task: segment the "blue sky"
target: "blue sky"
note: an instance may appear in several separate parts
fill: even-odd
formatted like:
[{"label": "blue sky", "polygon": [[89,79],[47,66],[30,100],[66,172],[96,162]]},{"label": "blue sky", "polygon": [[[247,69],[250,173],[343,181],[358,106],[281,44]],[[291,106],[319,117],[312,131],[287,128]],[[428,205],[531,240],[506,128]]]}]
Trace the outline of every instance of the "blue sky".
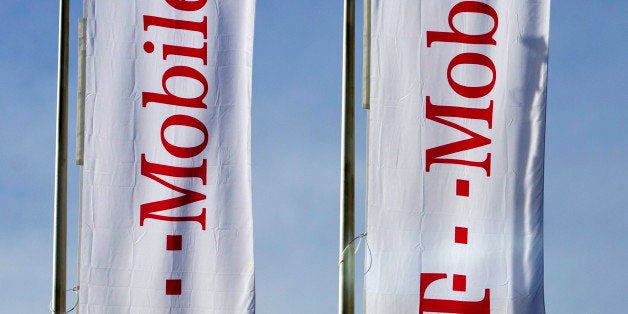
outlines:
[{"label": "blue sky", "polygon": [[[288,1],[266,0],[257,3],[252,104],[252,157],[257,303],[258,313],[335,313],[337,304],[337,279],[340,104],[342,1]],[[622,313],[628,306],[628,267],[628,246],[625,235],[628,230],[628,97],[628,3],[624,0],[576,0],[552,2],[547,115],[545,192],[545,293],[548,313]],[[51,293],[52,226],[57,44],[57,2],[4,0],[0,12],[0,95],[0,263],[1,311],[7,313],[43,313],[47,311]],[[77,224],[78,168],[70,164],[69,205],[68,289],[75,285]],[[356,121],[357,215],[356,233],[364,231],[364,191],[365,113],[358,108]],[[74,155],[74,110],[76,94],[76,32],[82,4],[73,0],[71,21],[70,106],[70,158]],[[361,311],[362,283],[357,280],[357,309]],[[364,253],[358,251],[358,279]],[[357,3],[358,21],[361,17],[361,3]],[[75,298],[68,293],[68,307]]]}]

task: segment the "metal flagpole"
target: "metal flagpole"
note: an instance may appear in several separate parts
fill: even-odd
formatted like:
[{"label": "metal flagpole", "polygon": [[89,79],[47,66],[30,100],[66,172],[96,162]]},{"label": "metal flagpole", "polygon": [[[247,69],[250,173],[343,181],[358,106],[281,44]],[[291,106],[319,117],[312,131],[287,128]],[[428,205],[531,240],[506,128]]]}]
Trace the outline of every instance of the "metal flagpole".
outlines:
[{"label": "metal flagpole", "polygon": [[371,46],[370,48],[371,40],[371,0],[364,0],[364,7],[363,14],[364,12],[363,39],[363,61],[362,84],[362,108],[367,110],[370,109],[370,64]]},{"label": "metal flagpole", "polygon": [[67,119],[68,79],[68,55],[69,11],[69,0],[59,0],[59,6],[58,75],[56,136],[55,167],[55,188],[53,246],[53,263],[52,278],[53,284],[51,313],[66,313],[66,251],[67,229],[67,134],[68,123]]},{"label": "metal flagpole", "polygon": [[[369,189],[368,185],[369,181],[369,171],[370,155],[369,151],[370,131],[370,73],[371,39],[371,0],[364,0],[363,33],[363,60],[362,83],[362,108],[366,110],[366,164],[365,175],[366,179],[365,198],[365,225],[368,229],[368,204],[369,200],[368,196]],[[362,312],[366,314],[366,282],[363,275],[363,308]],[[369,264],[368,258],[372,258],[367,255],[365,249],[364,264],[365,269]],[[368,234],[366,242],[368,246]]]},{"label": "metal flagpole", "polygon": [[[77,281],[80,282],[82,235],[82,214],[83,192],[83,173],[84,151],[84,123],[85,101],[85,85],[86,57],[86,18],[82,17],[79,21],[79,25],[78,32],[79,36],[78,45],[78,69],[77,94],[76,151],[76,163],[79,167],[79,193],[78,216],[78,230]],[[77,282],[77,303],[76,312],[79,313],[78,302],[80,291],[80,284]]]},{"label": "metal flagpole", "polygon": [[76,129],[76,156],[75,160],[77,166],[83,166],[84,150],[84,117],[85,95],[85,76],[86,66],[85,62],[86,52],[86,18],[80,18],[78,26],[78,68],[77,91],[77,106]]},{"label": "metal flagpole", "polygon": [[355,272],[353,240],[355,234],[354,219],[354,122],[354,80],[355,4],[355,0],[344,0],[343,47],[342,97],[342,124],[341,147],[341,175],[340,198],[340,239],[339,288],[339,314],[354,314],[354,282]]}]

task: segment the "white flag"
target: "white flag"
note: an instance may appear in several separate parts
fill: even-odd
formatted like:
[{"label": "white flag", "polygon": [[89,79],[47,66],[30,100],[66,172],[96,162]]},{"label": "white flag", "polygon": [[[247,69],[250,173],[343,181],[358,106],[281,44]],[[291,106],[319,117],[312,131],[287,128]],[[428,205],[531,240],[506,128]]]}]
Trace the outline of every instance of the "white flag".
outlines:
[{"label": "white flag", "polygon": [[544,313],[542,228],[544,135],[549,17],[549,0],[479,1],[425,0],[421,1],[373,0],[372,31],[372,92],[370,116],[368,234],[373,260],[366,278],[366,313]]},{"label": "white flag", "polygon": [[254,313],[254,279],[250,160],[250,109],[253,38],[254,0],[216,1],[159,0],[155,1],[88,0],[85,8],[87,23],[86,130],[81,232],[80,307],[82,313]]}]

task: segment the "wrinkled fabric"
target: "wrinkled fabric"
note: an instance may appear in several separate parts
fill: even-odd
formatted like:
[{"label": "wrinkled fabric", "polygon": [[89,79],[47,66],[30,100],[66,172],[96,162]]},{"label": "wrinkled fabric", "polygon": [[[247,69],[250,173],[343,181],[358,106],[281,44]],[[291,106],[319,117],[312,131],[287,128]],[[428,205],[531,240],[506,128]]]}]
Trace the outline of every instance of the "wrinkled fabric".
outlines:
[{"label": "wrinkled fabric", "polygon": [[547,63],[549,24],[549,0],[521,0],[502,2],[373,0],[372,11],[371,105],[369,120],[367,231],[372,257],[365,280],[365,308],[367,313],[544,313],[543,270],[543,185]]},{"label": "wrinkled fabric", "polygon": [[87,25],[85,159],[83,170],[80,269],[80,313],[254,313],[254,280],[250,145],[250,111],[253,40],[254,0],[209,1],[200,8],[203,1],[186,2],[170,1],[87,0],[85,6]]}]

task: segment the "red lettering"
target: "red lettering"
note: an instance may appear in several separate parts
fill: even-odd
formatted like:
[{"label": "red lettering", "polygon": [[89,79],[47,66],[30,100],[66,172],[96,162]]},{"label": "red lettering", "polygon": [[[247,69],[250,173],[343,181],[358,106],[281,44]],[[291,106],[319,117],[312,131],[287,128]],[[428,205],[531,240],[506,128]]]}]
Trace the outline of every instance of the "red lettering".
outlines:
[{"label": "red lettering", "polygon": [[426,98],[426,117],[431,120],[453,128],[470,136],[471,138],[431,148],[426,151],[426,172],[429,172],[431,165],[436,163],[464,165],[469,166],[479,167],[485,170],[487,176],[490,176],[490,168],[491,154],[487,152],[487,158],[483,161],[472,161],[448,158],[441,158],[441,157],[460,152],[473,149],[487,145],[491,143],[490,139],[469,130],[453,122],[447,120],[442,117],[451,117],[483,120],[487,122],[489,129],[492,128],[492,119],[493,101],[491,100],[488,108],[472,108],[449,106],[440,106],[432,104],[429,95]]},{"label": "red lettering", "polygon": [[427,289],[433,282],[447,278],[447,274],[431,273],[422,273],[420,283],[420,293],[419,314],[430,313],[447,313],[470,314],[490,314],[490,289],[485,289],[483,300],[478,301],[464,301],[454,300],[432,299],[425,298],[425,293]]},{"label": "red lettering", "polygon": [[[208,92],[208,83],[204,76],[198,71],[192,68],[185,66],[175,66],[165,71],[165,72],[162,78],[162,86],[166,94],[161,94],[149,92],[142,92],[142,106],[145,107],[150,102],[166,104],[186,107],[199,108],[207,108],[206,104],[203,101]],[[174,95],[167,87],[167,80],[174,77],[185,77],[193,79],[199,82],[203,85],[204,89],[200,96],[193,98],[185,98]]]},{"label": "red lettering", "polygon": [[153,16],[146,15],[143,17],[144,27],[144,31],[147,31],[150,26],[154,26],[175,29],[185,30],[199,32],[203,34],[203,38],[207,40],[207,17],[203,17],[203,21],[199,22],[192,21],[178,20],[171,19]]},{"label": "red lettering", "polygon": [[[448,22],[452,32],[445,32],[427,31],[427,46],[430,48],[433,42],[452,42],[466,44],[479,44],[496,45],[496,40],[492,38],[498,28],[498,14],[490,5],[483,3],[472,1],[465,1],[459,3],[453,7],[449,14]],[[467,34],[462,32],[455,27],[453,20],[455,16],[460,13],[476,13],[488,15],[493,19],[493,28],[488,33],[482,34]]]},{"label": "red lettering", "polygon": [[[182,158],[187,158],[196,156],[204,150],[208,142],[208,132],[204,124],[197,119],[186,115],[173,115],[165,120],[161,128],[161,140],[164,147],[168,152],[174,156]],[[201,131],[204,135],[202,144],[192,147],[184,147],[173,145],[166,139],[165,134],[166,129],[172,126],[183,126],[195,128]]]},{"label": "red lettering", "polygon": [[167,0],[165,1],[173,7],[173,8],[184,11],[195,11],[200,9],[206,4],[207,0],[198,0],[194,1],[188,0]]},{"label": "red lettering", "polygon": [[140,226],[143,226],[146,219],[151,219],[174,222],[198,222],[204,231],[206,227],[206,210],[204,207],[198,216],[164,216],[156,213],[184,206],[206,199],[205,195],[200,193],[182,188],[168,182],[158,176],[159,175],[184,178],[200,178],[204,186],[206,182],[207,167],[205,158],[201,166],[190,168],[178,167],[147,162],[145,154],[141,154],[141,175],[152,179],[166,187],[183,195],[178,197],[144,204],[140,205]]},{"label": "red lettering", "polygon": [[[449,84],[455,92],[464,97],[471,98],[478,98],[483,97],[490,93],[495,85],[496,77],[496,71],[495,66],[491,59],[481,54],[475,53],[462,53],[453,58],[449,64],[447,71],[447,76]],[[459,84],[452,78],[452,72],[455,67],[464,64],[472,64],[484,66],[490,69],[492,73],[492,79],[490,83],[484,86],[467,86]]]},{"label": "red lettering", "polygon": [[204,65],[207,65],[207,45],[205,42],[202,48],[197,48],[177,46],[167,45],[163,45],[163,60],[166,60],[168,56],[172,55],[176,55],[189,57],[201,59]]}]

